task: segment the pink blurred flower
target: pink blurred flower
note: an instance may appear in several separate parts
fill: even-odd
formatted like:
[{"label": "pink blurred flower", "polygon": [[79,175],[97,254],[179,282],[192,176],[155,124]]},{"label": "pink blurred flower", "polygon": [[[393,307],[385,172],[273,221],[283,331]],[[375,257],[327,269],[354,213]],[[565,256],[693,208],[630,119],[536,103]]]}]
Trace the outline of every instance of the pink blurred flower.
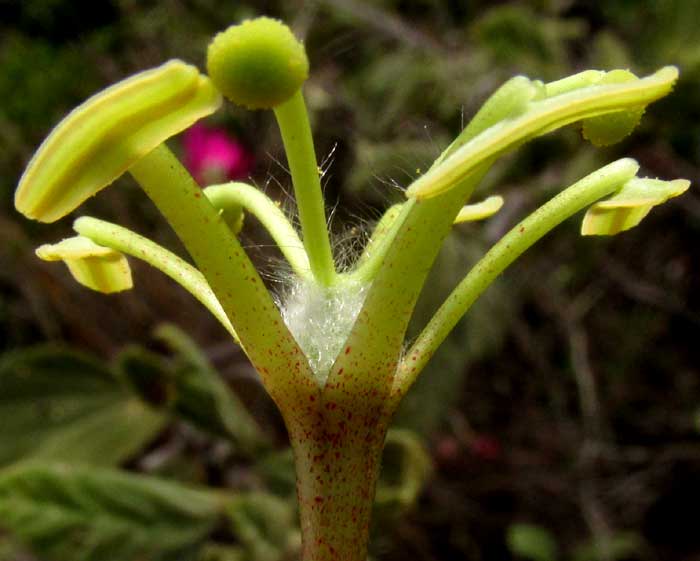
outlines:
[{"label": "pink blurred flower", "polygon": [[483,435],[476,435],[470,443],[470,449],[473,454],[479,458],[486,461],[495,461],[501,458],[502,452],[501,444],[495,437],[481,434]]},{"label": "pink blurred flower", "polygon": [[253,162],[252,154],[245,149],[242,144],[222,129],[208,128],[201,123],[197,123],[185,132],[183,141],[185,165],[199,183],[204,185],[247,177],[252,168]]}]

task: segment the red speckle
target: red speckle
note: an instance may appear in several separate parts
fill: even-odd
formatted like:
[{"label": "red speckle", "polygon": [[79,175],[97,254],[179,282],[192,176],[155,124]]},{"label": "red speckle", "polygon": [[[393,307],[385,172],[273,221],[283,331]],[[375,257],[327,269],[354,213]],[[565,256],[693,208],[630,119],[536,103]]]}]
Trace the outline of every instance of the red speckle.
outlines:
[{"label": "red speckle", "polygon": [[344,370],[344,368],[340,368],[337,374],[339,375],[343,375],[342,374]]},{"label": "red speckle", "polygon": [[337,408],[337,404],[333,402],[328,402],[326,405],[326,409],[331,410],[333,410]]},{"label": "red speckle", "polygon": [[519,230],[519,234],[520,232],[521,234],[525,231],[525,227],[524,226],[520,226]]},{"label": "red speckle", "polygon": [[195,198],[201,198],[201,191],[200,193],[199,191],[194,193]]},{"label": "red speckle", "polygon": [[318,504],[322,503],[324,501],[323,497],[319,496],[316,496],[314,499],[314,501]]},{"label": "red speckle", "polygon": [[313,402],[316,400],[316,397],[312,395],[310,395],[309,398],[310,401]]},{"label": "red speckle", "polygon": [[347,348],[346,346],[345,353],[346,355],[350,353],[351,352],[351,348],[349,345]]}]

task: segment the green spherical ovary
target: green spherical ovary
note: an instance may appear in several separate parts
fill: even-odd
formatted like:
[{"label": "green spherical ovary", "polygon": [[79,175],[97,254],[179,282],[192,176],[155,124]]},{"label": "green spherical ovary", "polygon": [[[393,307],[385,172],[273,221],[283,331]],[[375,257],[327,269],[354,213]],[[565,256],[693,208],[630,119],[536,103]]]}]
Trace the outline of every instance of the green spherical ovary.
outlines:
[{"label": "green spherical ovary", "polygon": [[251,109],[271,108],[288,100],[301,86],[308,76],[309,64],[303,44],[297,40],[289,28],[278,20],[262,17],[233,26],[216,36],[208,48],[207,67],[209,75],[214,83],[225,96],[233,102]]}]

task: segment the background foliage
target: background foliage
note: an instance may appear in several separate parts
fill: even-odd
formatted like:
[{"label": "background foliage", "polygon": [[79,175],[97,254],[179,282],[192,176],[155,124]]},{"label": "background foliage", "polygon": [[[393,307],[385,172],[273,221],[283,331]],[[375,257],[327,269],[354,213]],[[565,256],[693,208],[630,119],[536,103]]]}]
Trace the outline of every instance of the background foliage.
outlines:
[{"label": "background foliage", "polygon": [[[594,151],[573,128],[538,140],[497,165],[482,186],[507,198],[503,211],[484,225],[459,227],[446,244],[415,317],[414,334],[478,255],[522,216],[567,184],[620,155],[636,157],[648,176],[700,178],[700,33],[697,0],[464,2],[455,0],[318,0],[314,1],[112,0],[79,4],[65,0],[0,1],[0,281],[0,505],[0,560],[25,559],[30,549],[40,559],[133,559],[275,560],[293,557],[298,546],[289,455],[281,422],[250,367],[217,324],[179,288],[136,262],[134,292],[105,298],[76,286],[62,268],[37,261],[32,252],[38,244],[68,235],[68,222],[50,226],[27,223],[12,210],[12,195],[22,169],[41,140],[66,112],[103,86],[175,56],[202,66],[207,42],[214,33],[247,16],[263,14],[284,18],[306,42],[314,70],[307,91],[324,178],[339,254],[352,255],[370,223],[441,150],[491,91],[516,72],[548,81],[585,68],[624,67],[642,75],[670,62],[681,67],[681,80],[672,96],[650,107],[638,132],[617,147]],[[611,239],[580,239],[576,220],[561,226],[506,274],[460,324],[406,400],[386,454],[372,554],[375,559],[554,560],[697,559],[700,541],[691,513],[700,500],[699,256],[700,197],[692,190],[654,212],[642,227]],[[279,138],[270,114],[245,112],[229,106],[207,122],[235,134],[255,156],[254,181],[290,207]],[[86,212],[126,225],[170,247],[180,247],[152,207],[127,179],[120,189],[109,189],[90,202]],[[279,287],[278,256],[268,250],[265,236],[249,220],[243,236],[273,287]],[[183,328],[194,340],[171,328],[151,333],[163,320]]]}]

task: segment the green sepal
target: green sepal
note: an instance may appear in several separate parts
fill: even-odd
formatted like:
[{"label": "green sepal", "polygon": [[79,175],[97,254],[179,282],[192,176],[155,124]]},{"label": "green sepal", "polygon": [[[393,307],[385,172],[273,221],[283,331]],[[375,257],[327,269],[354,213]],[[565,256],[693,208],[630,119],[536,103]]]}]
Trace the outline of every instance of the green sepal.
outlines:
[{"label": "green sepal", "polygon": [[131,272],[127,259],[122,253],[109,248],[98,245],[88,238],[81,236],[70,237],[56,244],[45,244],[36,249],[36,255],[41,259],[47,261],[63,261],[76,281],[86,287],[99,292],[107,294],[128,290],[133,287]]},{"label": "green sepal", "polygon": [[669,199],[681,195],[689,188],[690,182],[683,179],[668,181],[646,178],[633,178],[624,184],[622,188],[612,197],[591,206],[584,217],[581,230],[581,235],[613,235],[632,228],[637,225],[645,218],[652,208],[665,202]]},{"label": "green sepal", "polygon": [[221,105],[221,96],[208,78],[200,74],[195,67],[178,60],[173,60],[159,67],[139,73],[112,86],[88,99],[59,123],[41,145],[24,172],[15,195],[15,206],[23,215],[44,222],[52,222],[64,216],[118,178],[136,162],[170,137],[184,130],[201,118],[214,112]]}]

